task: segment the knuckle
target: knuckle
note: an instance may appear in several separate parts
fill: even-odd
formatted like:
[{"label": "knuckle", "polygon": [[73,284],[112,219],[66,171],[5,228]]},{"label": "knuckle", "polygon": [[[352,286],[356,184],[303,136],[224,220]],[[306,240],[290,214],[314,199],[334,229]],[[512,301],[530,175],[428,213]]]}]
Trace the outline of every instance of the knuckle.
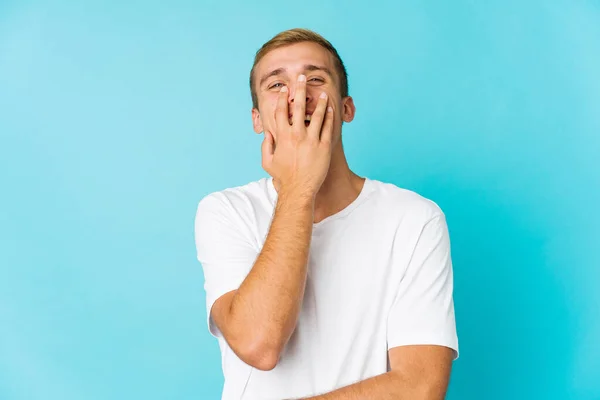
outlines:
[{"label": "knuckle", "polygon": [[293,142],[295,142],[300,136],[298,130],[293,126],[291,126],[289,132],[288,130],[288,135],[285,135],[287,139]]}]

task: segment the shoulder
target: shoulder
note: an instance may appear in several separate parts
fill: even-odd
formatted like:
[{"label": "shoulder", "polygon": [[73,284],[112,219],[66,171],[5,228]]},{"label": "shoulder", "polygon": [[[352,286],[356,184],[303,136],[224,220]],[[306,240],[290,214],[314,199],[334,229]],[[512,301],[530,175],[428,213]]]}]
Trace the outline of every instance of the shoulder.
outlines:
[{"label": "shoulder", "polygon": [[424,196],[414,191],[404,188],[392,183],[375,180],[371,180],[372,189],[377,207],[392,214],[391,217],[395,217],[404,220],[409,220],[423,224],[437,217],[444,217],[444,213],[440,207],[435,201]]},{"label": "shoulder", "polygon": [[219,214],[223,215],[250,212],[257,207],[263,206],[271,202],[269,189],[268,178],[262,178],[262,179],[238,186],[226,188],[221,190],[212,192],[202,197],[198,203],[197,210],[197,219],[210,214]]},{"label": "shoulder", "polygon": [[196,235],[208,241],[214,241],[216,236],[225,238],[238,237],[243,237],[246,241],[258,243],[272,216],[275,202],[272,192],[275,191],[269,178],[263,178],[246,184],[212,192],[201,198],[198,204],[194,221]]}]

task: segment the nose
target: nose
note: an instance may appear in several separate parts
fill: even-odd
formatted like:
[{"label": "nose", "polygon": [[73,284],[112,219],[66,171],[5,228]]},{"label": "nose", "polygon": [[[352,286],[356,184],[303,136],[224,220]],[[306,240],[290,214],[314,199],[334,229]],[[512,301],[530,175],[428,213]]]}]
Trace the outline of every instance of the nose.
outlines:
[{"label": "nose", "polygon": [[[296,88],[295,84],[291,85],[290,84],[290,89],[288,98],[288,102],[290,106],[294,104]],[[307,85],[306,87],[306,104],[309,104],[313,97],[311,91]]]}]

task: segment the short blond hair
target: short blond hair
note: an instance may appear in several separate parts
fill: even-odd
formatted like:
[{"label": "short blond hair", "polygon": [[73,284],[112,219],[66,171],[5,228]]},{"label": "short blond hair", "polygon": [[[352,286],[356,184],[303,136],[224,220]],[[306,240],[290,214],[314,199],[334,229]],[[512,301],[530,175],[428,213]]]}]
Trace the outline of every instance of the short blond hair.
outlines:
[{"label": "short blond hair", "polygon": [[256,92],[254,75],[256,66],[263,57],[271,51],[281,47],[303,42],[312,42],[320,45],[330,52],[333,56],[334,60],[334,68],[339,80],[340,93],[342,97],[348,96],[348,77],[346,69],[337,51],[331,43],[318,33],[307,29],[296,28],[288,30],[279,33],[263,45],[256,53],[250,75],[249,81],[252,99],[253,108],[258,108],[258,97]]}]

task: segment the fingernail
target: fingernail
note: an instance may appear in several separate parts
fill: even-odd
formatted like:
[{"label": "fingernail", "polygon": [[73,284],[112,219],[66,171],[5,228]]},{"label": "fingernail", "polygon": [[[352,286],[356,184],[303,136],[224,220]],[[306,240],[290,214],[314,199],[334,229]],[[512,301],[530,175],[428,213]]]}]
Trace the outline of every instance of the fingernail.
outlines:
[{"label": "fingernail", "polygon": [[327,109],[328,112],[332,112],[333,110],[333,109],[330,105]]},{"label": "fingernail", "polygon": [[288,90],[287,86],[283,86],[280,91],[283,92],[287,92]]},{"label": "fingernail", "polygon": [[327,96],[326,92],[322,92],[320,96],[320,98],[324,99],[328,97]]},{"label": "fingernail", "polygon": [[298,76],[298,81],[301,82],[305,81],[306,80],[306,76],[302,74]]}]

